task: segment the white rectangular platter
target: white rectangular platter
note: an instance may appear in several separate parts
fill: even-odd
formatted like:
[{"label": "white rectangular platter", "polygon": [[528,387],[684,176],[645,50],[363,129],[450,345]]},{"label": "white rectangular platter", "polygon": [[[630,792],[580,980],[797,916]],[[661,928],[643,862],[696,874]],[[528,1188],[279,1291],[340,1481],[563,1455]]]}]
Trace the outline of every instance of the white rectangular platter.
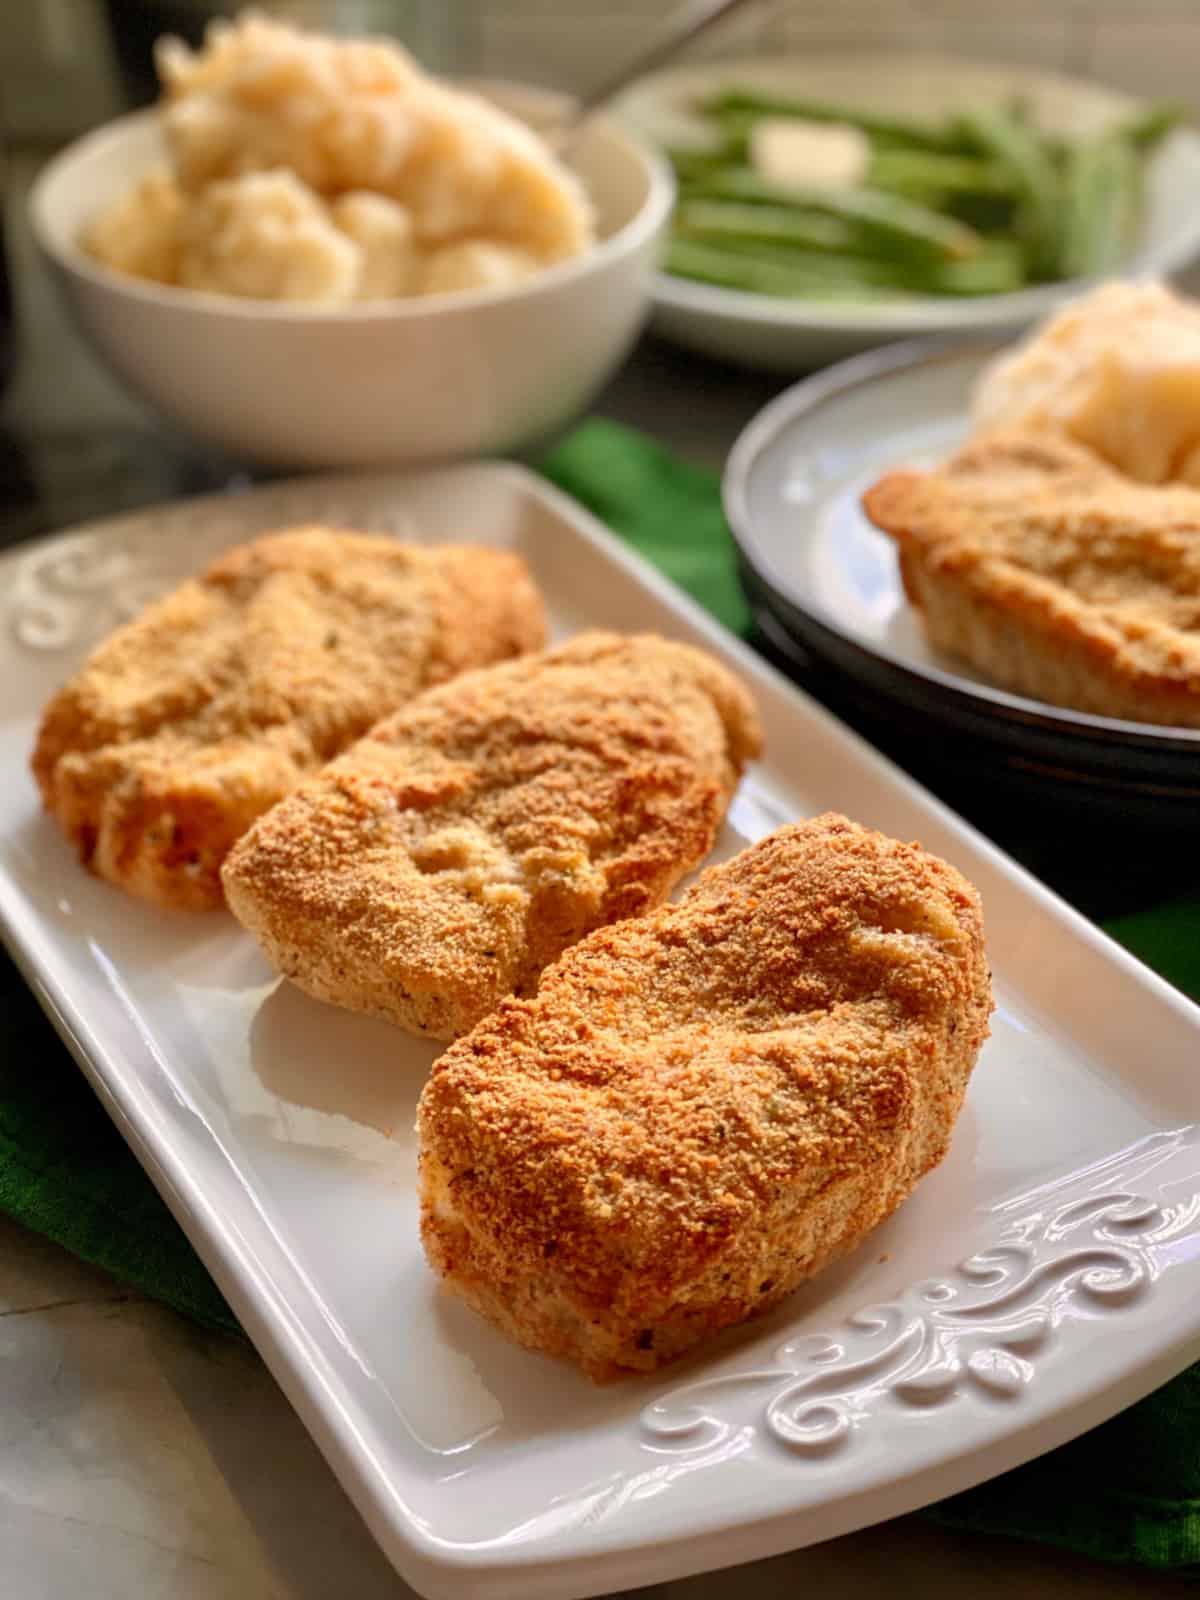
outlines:
[{"label": "white rectangular platter", "polygon": [[[780,1552],[910,1510],[1050,1449],[1162,1383],[1200,1352],[1200,1012],[1111,943],[724,632],[574,505],[516,467],[483,464],[417,475],[302,482],[141,513],[9,553],[0,563],[0,909],[6,937],[101,1098],[178,1218],[390,1558],[413,1587],[436,1600],[569,1600]],[[38,806],[26,764],[40,705],[99,635],[157,591],[251,533],[300,520],[377,529],[425,540],[468,539],[520,549],[545,590],[559,636],[588,624],[658,631],[706,645],[754,687],[766,725],[767,755],[740,787],[719,850],[725,856],[783,822],[832,808],[943,853],[980,886],[1000,1006],[947,1161],[853,1257],[813,1282],[769,1319],[730,1334],[674,1370],[598,1388],[572,1370],[515,1348],[439,1291],[418,1246],[413,1123],[416,1099],[436,1049],[383,1025],[322,1006],[276,978],[229,917],[158,914],[85,875]]]}]

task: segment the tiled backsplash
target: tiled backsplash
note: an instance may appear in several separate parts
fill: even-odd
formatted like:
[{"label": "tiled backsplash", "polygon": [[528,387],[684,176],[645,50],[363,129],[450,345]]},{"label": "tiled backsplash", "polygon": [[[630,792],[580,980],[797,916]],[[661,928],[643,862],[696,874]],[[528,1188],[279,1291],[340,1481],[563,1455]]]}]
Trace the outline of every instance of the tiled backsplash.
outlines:
[{"label": "tiled backsplash", "polygon": [[[705,43],[706,54],[837,50],[926,51],[1013,62],[1094,77],[1135,93],[1182,98],[1200,111],[1200,0],[985,0],[783,0],[754,9]],[[618,63],[623,52],[633,53],[644,41],[647,25],[666,16],[672,7],[657,0],[483,0],[479,6],[481,42],[488,69],[578,87]]]},{"label": "tiled backsplash", "polygon": [[[963,0],[764,0],[705,42],[702,54],[833,50],[938,51],[1088,75],[1137,93],[1178,98],[1200,109],[1200,0]],[[649,32],[671,12],[670,0],[423,0],[438,15],[455,14],[463,69],[579,89],[599,79],[644,45]],[[33,7],[11,4],[0,8],[0,92],[8,123],[17,136],[60,137],[115,113],[121,100],[107,44],[103,0],[41,0]],[[388,0],[331,0],[326,10],[353,27],[360,16],[390,16]],[[411,16],[422,0],[394,0],[396,19]],[[263,9],[296,10],[298,5],[258,0]],[[320,13],[319,0],[303,0],[305,13]]]}]

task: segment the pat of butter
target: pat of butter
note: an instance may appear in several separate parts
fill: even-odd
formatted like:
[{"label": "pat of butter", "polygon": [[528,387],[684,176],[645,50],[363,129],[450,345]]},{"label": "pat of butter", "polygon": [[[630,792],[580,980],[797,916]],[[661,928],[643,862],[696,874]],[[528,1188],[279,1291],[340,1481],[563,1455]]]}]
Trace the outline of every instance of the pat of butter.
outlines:
[{"label": "pat of butter", "polygon": [[851,187],[865,183],[871,160],[871,143],[862,131],[847,125],[814,123],[799,119],[767,117],[756,123],[751,132],[749,150],[751,165],[764,178],[784,184],[825,187]]}]

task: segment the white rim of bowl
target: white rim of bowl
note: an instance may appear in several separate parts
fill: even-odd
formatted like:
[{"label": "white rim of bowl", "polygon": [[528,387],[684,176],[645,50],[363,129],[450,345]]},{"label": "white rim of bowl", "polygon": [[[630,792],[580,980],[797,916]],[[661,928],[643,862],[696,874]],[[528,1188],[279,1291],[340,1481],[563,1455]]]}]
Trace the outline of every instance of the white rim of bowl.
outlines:
[{"label": "white rim of bowl", "polygon": [[[159,113],[152,107],[113,120],[75,140],[51,159],[36,178],[28,196],[27,210],[34,239],[40,250],[59,267],[98,286],[153,304],[196,313],[310,323],[321,321],[358,323],[387,319],[418,319],[436,313],[468,312],[483,306],[518,301],[569,284],[614,259],[636,250],[665,226],[675,200],[675,180],[668,161],[648,143],[607,118],[595,119],[606,135],[624,147],[645,168],[649,191],[635,215],[613,233],[578,255],[542,268],[524,283],[514,287],[467,290],[331,306],[316,302],[284,302],[222,294],[161,284],[110,269],[92,260],[74,243],[62,245],[52,238],[44,217],[45,194],[64,169],[95,146],[122,138],[136,125],[151,123]],[[560,96],[533,86],[488,80],[491,88],[545,97],[545,104]]]}]

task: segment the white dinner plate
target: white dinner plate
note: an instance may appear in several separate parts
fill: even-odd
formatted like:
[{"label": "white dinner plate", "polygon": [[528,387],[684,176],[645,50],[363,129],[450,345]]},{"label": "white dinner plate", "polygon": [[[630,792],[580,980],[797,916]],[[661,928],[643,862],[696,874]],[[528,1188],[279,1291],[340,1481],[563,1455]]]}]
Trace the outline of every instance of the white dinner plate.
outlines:
[{"label": "white dinner plate", "polygon": [[[566,1600],[768,1555],[907,1511],[1053,1448],[1164,1382],[1197,1354],[1200,1325],[1200,1014],[741,646],[570,502],[518,468],[482,464],[417,475],[310,481],[132,515],[5,555],[0,669],[0,908],[7,939],[89,1079],[178,1218],[388,1555],[418,1591],[448,1600]],[[656,630],[708,646],[755,689],[769,753],[741,784],[719,847],[723,857],[783,822],[831,807],[943,853],[980,885],[1000,1005],[947,1160],[867,1243],[768,1317],[660,1374],[595,1387],[573,1369],[516,1348],[438,1289],[417,1243],[414,1104],[437,1048],[384,1025],[318,1004],[278,978],[229,916],[158,913],[85,874],[39,807],[26,765],[40,705],[98,635],[154,592],[253,532],[301,517],[436,540],[469,537],[522,551],[544,588],[558,635],[587,624]]]},{"label": "white dinner plate", "polygon": [[[669,68],[641,79],[617,101],[616,112],[633,130],[667,147],[697,142],[706,129],[690,109],[697,98],[733,84],[928,121],[970,105],[1028,102],[1041,128],[1068,136],[1088,136],[1143,109],[1146,102],[1093,82],[1023,68],[927,54],[828,54],[817,51],[801,56],[775,56]],[[696,283],[660,273],[655,283],[653,326],[680,344],[735,363],[796,375],[871,347],[908,337],[954,332],[964,337],[1017,329],[1044,316],[1082,290],[1081,280],[1043,285],[1010,294],[960,298],[938,297],[866,304],[787,300]],[[1200,209],[1192,202],[1200,184],[1200,132],[1178,127],[1147,162],[1142,222],[1124,271],[1127,275],[1165,274],[1180,270],[1200,252]]]},{"label": "white dinner plate", "polygon": [[1067,781],[1193,802],[1200,797],[1200,730],[1122,721],[1043,702],[1002,689],[958,659],[935,651],[903,589],[895,543],[870,523],[860,505],[863,494],[885,471],[902,466],[933,466],[963,441],[968,434],[971,390],[998,346],[916,343],[865,354],[795,385],[766,406],[741,434],[724,468],[723,497],[752,597],[796,640],[882,702],[929,719],[935,729],[984,738],[1009,757],[1060,773]]}]

